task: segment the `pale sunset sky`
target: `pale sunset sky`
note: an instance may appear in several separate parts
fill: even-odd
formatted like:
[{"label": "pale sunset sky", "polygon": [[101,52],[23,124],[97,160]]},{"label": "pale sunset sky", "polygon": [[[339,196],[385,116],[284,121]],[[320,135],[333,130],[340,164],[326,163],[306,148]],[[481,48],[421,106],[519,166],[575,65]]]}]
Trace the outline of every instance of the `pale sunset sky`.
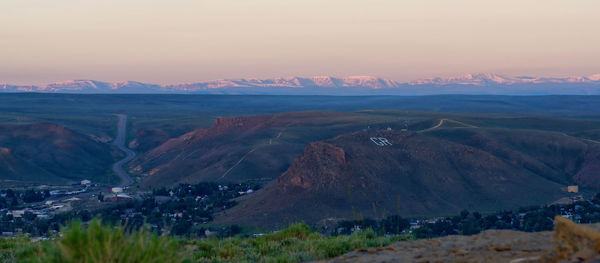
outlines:
[{"label": "pale sunset sky", "polygon": [[134,80],[155,83],[178,83],[227,78],[329,75],[337,76],[360,75],[373,75],[400,81],[408,81],[419,78],[485,72],[513,75],[557,76],[600,74],[600,0],[295,0],[1,0],[0,5],[0,83],[25,84],[38,84],[71,79],[93,79],[105,81]]}]

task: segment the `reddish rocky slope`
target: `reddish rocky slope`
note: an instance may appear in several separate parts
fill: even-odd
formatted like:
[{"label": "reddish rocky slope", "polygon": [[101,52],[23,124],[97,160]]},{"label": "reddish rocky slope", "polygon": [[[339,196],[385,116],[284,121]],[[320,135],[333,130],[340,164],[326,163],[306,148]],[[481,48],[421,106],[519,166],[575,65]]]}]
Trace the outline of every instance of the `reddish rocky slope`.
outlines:
[{"label": "reddish rocky slope", "polygon": [[218,181],[240,182],[250,180],[270,181],[275,179],[288,168],[294,159],[308,143],[332,137],[338,134],[365,128],[374,118],[365,114],[324,112],[298,112],[278,114],[243,117],[219,118],[209,129],[197,129],[177,138],[171,139],[148,152],[142,154],[129,164],[129,168],[133,173],[145,176],[144,186],[158,186],[183,182]]}]

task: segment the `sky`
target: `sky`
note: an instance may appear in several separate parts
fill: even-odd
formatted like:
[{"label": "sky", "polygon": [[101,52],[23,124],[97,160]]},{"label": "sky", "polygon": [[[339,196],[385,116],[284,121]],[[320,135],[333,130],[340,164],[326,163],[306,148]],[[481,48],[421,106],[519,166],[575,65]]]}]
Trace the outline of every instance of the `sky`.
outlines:
[{"label": "sky", "polygon": [[23,84],[38,84],[71,79],[91,79],[107,81],[132,80],[162,84],[230,78],[330,75],[334,76],[371,75],[402,81],[408,81],[428,77],[460,75],[466,73],[496,73],[509,75],[554,76],[589,75],[600,72],[600,0],[310,0],[12,0],[1,0],[0,5],[0,83]]}]

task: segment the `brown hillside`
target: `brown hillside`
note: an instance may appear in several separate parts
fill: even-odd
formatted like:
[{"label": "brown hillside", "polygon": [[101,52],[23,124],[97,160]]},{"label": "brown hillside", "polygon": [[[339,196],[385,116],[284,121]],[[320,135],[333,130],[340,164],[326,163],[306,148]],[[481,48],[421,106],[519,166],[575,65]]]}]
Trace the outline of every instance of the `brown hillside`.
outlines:
[{"label": "brown hillside", "polygon": [[[536,131],[471,128],[462,127],[437,130],[423,133],[410,133],[398,131],[364,131],[345,134],[326,141],[311,143],[289,168],[276,182],[220,217],[219,222],[234,222],[275,227],[285,226],[291,222],[304,221],[315,223],[330,219],[349,218],[361,216],[378,217],[384,214],[397,213],[404,216],[437,215],[456,213],[463,209],[487,211],[551,202],[564,195],[560,188],[576,180],[583,184],[598,181],[600,175],[589,169],[600,162],[597,153],[599,149],[587,142],[558,133]],[[371,141],[370,137],[385,137],[393,146],[379,146]]]},{"label": "brown hillside", "polygon": [[62,126],[51,123],[39,123],[23,125],[0,125],[0,175],[1,179],[13,182],[32,182],[61,183],[80,180],[84,178],[103,181],[110,172],[110,166],[114,160],[109,145],[96,142],[86,136],[82,135]]},{"label": "brown hillside", "polygon": [[170,136],[167,132],[159,129],[139,129],[136,133],[135,137],[128,145],[128,147],[134,150],[141,152],[146,152],[154,148],[159,146],[168,140]]},{"label": "brown hillside", "polygon": [[5,183],[32,182],[39,182],[41,178],[48,177],[48,178],[53,176],[50,173],[15,156],[11,149],[5,148],[0,148],[0,170],[1,180]]},{"label": "brown hillside", "polygon": [[177,138],[171,139],[148,152],[142,154],[128,165],[133,173],[147,175],[142,185],[155,186],[185,182],[214,181],[229,181],[238,182],[250,180],[270,181],[275,179],[290,166],[295,156],[301,153],[308,143],[325,139],[344,133],[365,128],[369,122],[377,121],[377,117],[354,113],[316,112],[295,112],[278,114],[243,117],[219,118],[215,121],[214,125],[207,129],[197,129]]}]

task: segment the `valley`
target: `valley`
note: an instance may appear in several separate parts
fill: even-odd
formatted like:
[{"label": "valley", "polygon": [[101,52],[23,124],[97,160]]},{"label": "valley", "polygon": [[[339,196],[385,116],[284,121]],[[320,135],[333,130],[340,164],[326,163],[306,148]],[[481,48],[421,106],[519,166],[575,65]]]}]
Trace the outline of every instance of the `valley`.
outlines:
[{"label": "valley", "polygon": [[[193,197],[155,196],[154,192],[159,188],[177,189],[182,185],[212,184],[216,191],[224,186],[243,191],[215,199],[227,208],[217,208],[209,202],[201,221],[181,207],[166,214],[183,214],[173,224],[224,226],[235,224],[257,229],[278,229],[300,221],[319,227],[331,227],[344,220],[363,218],[383,219],[390,215],[412,218],[427,218],[454,215],[465,209],[485,214],[531,206],[550,204],[558,200],[573,198],[590,199],[600,188],[597,171],[600,166],[600,115],[593,114],[600,103],[600,97],[558,96],[535,97],[470,96],[381,97],[265,96],[123,95],[23,94],[0,94],[0,124],[3,128],[0,134],[2,188],[16,191],[71,188],[78,192],[80,180],[89,180],[96,186],[85,193],[67,195],[70,218],[84,211],[96,213],[131,203],[143,203],[153,199],[173,202]],[[2,212],[27,211],[27,204],[18,198],[12,206],[9,201]],[[566,186],[579,186],[578,193],[567,193]],[[142,219],[152,215],[140,210]],[[40,103],[46,106],[44,112],[36,106]],[[578,104],[578,107],[560,107],[566,104]],[[106,192],[113,187],[122,192]]]},{"label": "valley", "polygon": [[121,181],[119,187],[128,186],[134,182],[124,169],[123,171],[123,165],[130,161],[136,156],[135,152],[134,152],[125,146],[125,141],[127,120],[127,116],[122,114],[118,114],[118,124],[117,135],[112,144],[116,146],[120,150],[126,154],[125,158],[115,163],[112,168],[115,173],[120,177]]},{"label": "valley", "polygon": [[151,263],[447,262],[573,263],[600,262],[600,36],[600,1],[441,1],[282,1],[270,0],[248,1],[60,1],[0,1],[0,218],[0,262]]}]

